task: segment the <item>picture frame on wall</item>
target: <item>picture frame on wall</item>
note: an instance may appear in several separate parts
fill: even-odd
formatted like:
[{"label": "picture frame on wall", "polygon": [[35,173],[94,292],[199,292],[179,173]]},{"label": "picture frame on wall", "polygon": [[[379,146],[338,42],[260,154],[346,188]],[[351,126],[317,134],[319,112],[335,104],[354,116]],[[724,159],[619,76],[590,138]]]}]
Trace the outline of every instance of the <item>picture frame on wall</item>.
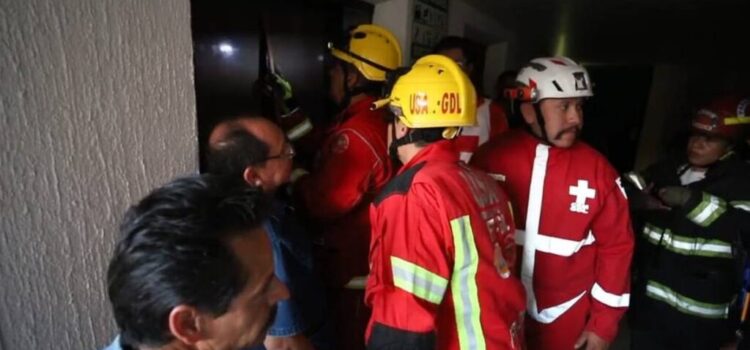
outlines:
[{"label": "picture frame on wall", "polygon": [[413,61],[431,52],[432,48],[446,35],[448,27],[448,0],[415,0],[413,12],[412,33],[411,56]]}]

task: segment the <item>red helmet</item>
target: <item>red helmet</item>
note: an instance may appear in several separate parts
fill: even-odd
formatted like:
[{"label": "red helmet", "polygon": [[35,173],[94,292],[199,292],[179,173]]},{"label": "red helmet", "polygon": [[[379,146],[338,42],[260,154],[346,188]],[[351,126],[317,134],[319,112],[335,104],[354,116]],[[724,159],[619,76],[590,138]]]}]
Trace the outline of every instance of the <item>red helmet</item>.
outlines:
[{"label": "red helmet", "polygon": [[692,120],[692,129],[695,131],[721,137],[729,140],[735,142],[743,138],[750,122],[750,98],[744,98],[736,96],[729,96],[714,99],[703,108],[698,110]]}]

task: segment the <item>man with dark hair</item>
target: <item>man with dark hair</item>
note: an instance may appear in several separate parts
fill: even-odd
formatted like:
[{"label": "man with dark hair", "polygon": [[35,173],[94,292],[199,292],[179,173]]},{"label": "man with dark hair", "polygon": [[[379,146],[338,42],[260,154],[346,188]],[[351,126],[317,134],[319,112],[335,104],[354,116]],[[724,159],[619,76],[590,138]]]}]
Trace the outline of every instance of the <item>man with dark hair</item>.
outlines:
[{"label": "man with dark hair", "polygon": [[258,117],[240,117],[218,124],[209,137],[208,172],[223,176],[232,182],[241,182],[261,188],[270,196],[276,195],[271,216],[266,225],[266,230],[272,242],[276,276],[290,288],[290,299],[279,302],[275,320],[268,330],[264,344],[267,349],[316,349],[321,350],[330,348],[330,335],[326,331],[324,294],[322,284],[313,264],[311,239],[305,229],[299,224],[294,215],[295,210],[285,202],[279,188],[289,182],[294,150],[282,130],[270,120]]},{"label": "man with dark hair", "polygon": [[503,94],[505,90],[517,86],[516,79],[518,72],[517,70],[506,70],[497,76],[494,88],[495,94],[493,102],[502,107],[507,117],[508,127],[513,129],[523,127],[525,123],[520,116],[512,112],[512,101]]},{"label": "man with dark hair", "polygon": [[437,43],[433,49],[433,53],[447,56],[454,60],[464,71],[470,78],[477,60],[477,46],[471,40],[457,36],[445,36]]},{"label": "man with dark hair", "polygon": [[715,98],[694,114],[690,125],[691,133],[683,156],[669,158],[656,163],[639,173],[632,172],[625,175],[631,207],[639,233],[634,275],[633,310],[631,317],[631,349],[714,349],[723,348],[735,339],[733,310],[747,307],[747,299],[738,299],[743,264],[748,246],[748,226],[750,222],[750,166],[735,153],[750,123],[750,97],[728,95]]},{"label": "man with dark hair", "polygon": [[120,228],[120,237],[107,271],[108,294],[121,336],[106,350],[123,349],[236,349],[259,343],[273,314],[273,308],[278,301],[288,297],[288,290],[273,274],[273,260],[269,242],[261,227],[266,215],[266,199],[259,190],[248,187],[229,185],[218,178],[204,175],[180,178],[153,191],[127,212]]},{"label": "man with dark hair", "polygon": [[[488,98],[477,95],[476,122],[474,126],[464,127],[460,135],[456,140],[456,147],[459,151],[463,161],[468,162],[479,146],[498,135],[508,130],[508,121],[507,114],[502,106]],[[434,48],[433,53],[447,56],[456,62],[468,76],[472,77],[477,58],[476,45],[467,39],[455,36],[446,36]]]},{"label": "man with dark hair", "polygon": [[[237,179],[242,179],[245,175],[245,169],[250,165],[256,165],[265,163],[270,152],[268,144],[264,142],[254,135],[242,128],[242,123],[239,119],[222,122],[216,127],[209,138],[209,147],[207,155],[207,172]],[[218,140],[214,134],[219,135],[221,131],[222,140]]]}]

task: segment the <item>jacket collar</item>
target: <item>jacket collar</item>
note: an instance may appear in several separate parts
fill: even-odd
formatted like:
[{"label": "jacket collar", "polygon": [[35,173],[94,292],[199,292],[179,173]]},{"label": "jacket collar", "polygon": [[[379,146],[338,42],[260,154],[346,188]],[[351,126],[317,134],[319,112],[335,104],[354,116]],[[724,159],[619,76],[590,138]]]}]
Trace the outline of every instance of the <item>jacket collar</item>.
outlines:
[{"label": "jacket collar", "polygon": [[730,151],[729,153],[725,155],[708,168],[706,175],[706,179],[712,179],[716,178],[721,177],[725,174],[738,166],[742,161],[738,155],[734,151]]},{"label": "jacket collar", "polygon": [[338,123],[344,122],[353,116],[361,113],[369,111],[372,104],[375,100],[375,97],[366,95],[358,101],[351,104],[345,109],[337,116],[336,121]]},{"label": "jacket collar", "polygon": [[425,147],[421,150],[399,170],[399,174],[408,169],[420,163],[428,161],[459,162],[459,155],[454,147],[453,140],[442,140],[433,143]]}]

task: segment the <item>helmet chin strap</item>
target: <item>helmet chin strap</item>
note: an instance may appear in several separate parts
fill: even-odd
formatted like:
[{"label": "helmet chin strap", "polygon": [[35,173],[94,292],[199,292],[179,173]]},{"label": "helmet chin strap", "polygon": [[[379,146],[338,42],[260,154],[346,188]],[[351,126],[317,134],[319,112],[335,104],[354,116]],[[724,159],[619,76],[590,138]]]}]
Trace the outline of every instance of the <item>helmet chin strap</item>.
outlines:
[{"label": "helmet chin strap", "polygon": [[391,139],[392,141],[389,147],[389,156],[391,160],[394,165],[401,163],[398,153],[398,149],[400,146],[416,142],[417,140],[413,135],[413,130],[409,130],[406,135],[400,138],[396,138],[396,124],[394,120],[391,129]]},{"label": "helmet chin strap", "polygon": [[[538,125],[540,129],[540,134],[539,136],[527,122],[526,124],[526,128],[528,132],[541,141],[544,145],[551,145],[553,144],[548,135],[546,131],[545,123],[539,103],[532,103],[535,113],[535,117]],[[522,119],[524,118],[522,113],[520,109],[520,102],[519,104],[517,112]]]},{"label": "helmet chin strap", "polygon": [[[693,165],[694,164],[688,162],[691,166],[687,168],[694,167],[709,169],[728,158],[734,154],[734,147],[730,146],[728,146],[726,152],[711,163],[703,166],[699,166]],[[679,174],[682,175],[682,173]]]},{"label": "helmet chin strap", "polygon": [[717,160],[720,161],[724,160],[734,154],[734,146],[731,146],[731,145],[727,147],[727,151]]},{"label": "helmet chin strap", "polygon": [[353,94],[352,90],[348,87],[348,83],[349,69],[348,65],[342,62],[341,67],[343,71],[342,87],[344,92],[344,96],[339,104],[339,110],[343,110],[347,108],[351,101]]},{"label": "helmet chin strap", "polygon": [[349,88],[348,83],[348,78],[351,71],[349,65],[344,62],[341,62],[341,66],[344,74],[344,77],[342,82],[342,86],[344,93],[344,95],[341,101],[338,105],[340,111],[344,110],[348,107],[351,102],[352,97],[362,93],[366,93],[368,88],[360,86],[352,88]]},{"label": "helmet chin strap", "polygon": [[347,79],[348,77],[348,70],[347,65],[343,64],[341,65],[343,72],[342,87],[344,92],[344,96],[339,104],[339,108],[340,110],[344,110],[349,104],[351,100],[351,93],[348,87]]},{"label": "helmet chin strap", "polygon": [[542,112],[540,107],[540,103],[532,103],[535,111],[537,123],[539,126],[541,135],[537,136],[544,144],[548,145],[552,145],[552,141],[549,138],[549,136],[546,131],[546,126]]},{"label": "helmet chin strap", "polygon": [[453,138],[460,133],[461,127],[445,127],[441,128],[437,127],[433,128],[409,128],[406,134],[400,138],[396,138],[396,132],[395,123],[393,123],[391,138],[392,141],[389,147],[389,155],[392,161],[397,163],[401,161],[398,156],[398,148],[401,146],[422,141],[428,143],[432,143],[441,140],[448,140]]},{"label": "helmet chin strap", "polygon": [[[546,145],[552,145],[552,143],[548,136],[546,130],[545,123],[539,103],[535,103],[531,102],[535,112],[535,117],[540,129],[540,135],[536,134],[530,124],[524,122],[526,130],[532,135]],[[511,111],[514,115],[522,120],[526,120],[521,109],[521,104],[525,102],[518,100],[514,100],[511,104]]]}]

